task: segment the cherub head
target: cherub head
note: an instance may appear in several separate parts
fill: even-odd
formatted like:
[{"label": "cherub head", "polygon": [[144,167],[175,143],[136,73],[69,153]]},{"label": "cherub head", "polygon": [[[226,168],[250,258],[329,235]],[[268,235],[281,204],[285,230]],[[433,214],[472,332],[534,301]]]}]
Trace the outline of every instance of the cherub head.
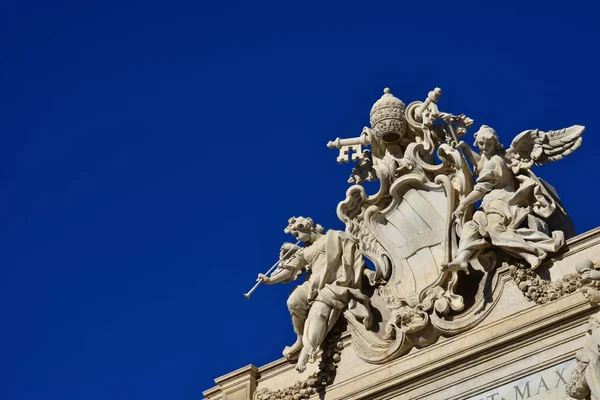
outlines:
[{"label": "cherub head", "polygon": [[502,145],[499,141],[496,131],[492,128],[486,125],[482,125],[481,127],[474,135],[475,141],[474,146],[480,149],[480,153],[489,159],[491,157],[496,154],[504,154],[504,149]]},{"label": "cherub head", "polygon": [[293,217],[288,220],[288,226],[284,230],[285,233],[291,233],[295,237],[305,243],[311,243],[317,237],[323,233],[324,229],[321,225],[315,224],[311,218],[299,217]]}]

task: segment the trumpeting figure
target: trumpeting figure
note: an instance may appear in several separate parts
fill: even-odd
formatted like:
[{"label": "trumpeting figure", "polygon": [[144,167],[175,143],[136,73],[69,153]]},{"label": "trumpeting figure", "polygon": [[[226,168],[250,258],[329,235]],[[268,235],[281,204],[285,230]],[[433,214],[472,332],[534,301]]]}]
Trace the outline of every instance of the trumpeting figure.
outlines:
[{"label": "trumpeting figure", "polygon": [[288,254],[292,253],[291,257],[284,257],[279,266],[270,276],[259,274],[258,280],[267,284],[292,282],[306,272],[305,282],[294,289],[287,301],[297,339],[293,345],[285,348],[283,354],[290,360],[297,359],[296,369],[301,372],[305,370],[307,361],[314,359],[315,354],[326,336],[346,308],[368,328],[372,322],[369,297],[362,293],[361,287],[365,264],[364,259],[355,242],[351,240],[345,232],[333,230],[325,232],[322,226],[315,224],[311,218],[295,217],[290,219],[285,231],[304,243],[302,248],[289,243],[282,245],[281,254]]}]

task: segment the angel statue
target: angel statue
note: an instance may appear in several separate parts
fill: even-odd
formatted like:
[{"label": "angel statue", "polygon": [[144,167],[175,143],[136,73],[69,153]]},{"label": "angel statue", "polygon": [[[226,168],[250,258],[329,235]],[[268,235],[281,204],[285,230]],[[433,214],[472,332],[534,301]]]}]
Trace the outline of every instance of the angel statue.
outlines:
[{"label": "angel statue", "polygon": [[291,234],[305,244],[302,248],[289,243],[283,244],[282,253],[292,251],[291,257],[284,258],[277,269],[269,276],[260,273],[258,279],[267,284],[286,283],[297,279],[306,270],[305,282],[294,289],[287,302],[297,340],[293,345],[285,348],[283,352],[284,356],[290,360],[297,360],[296,369],[300,372],[304,371],[309,360],[313,361],[317,351],[322,342],[341,314],[346,308],[368,328],[372,322],[369,298],[361,292],[362,277],[366,266],[357,244],[350,239],[345,232],[333,230],[325,232],[322,226],[314,223],[311,218],[295,217],[289,219],[285,232]]},{"label": "angel statue", "polygon": [[[548,222],[556,210],[566,215],[551,187],[536,176],[531,170],[532,165],[542,165],[550,161],[558,160],[576,150],[581,144],[581,137],[584,127],[576,126],[557,131],[527,130],[518,135],[513,141],[508,151],[504,150],[494,129],[483,125],[476,134],[474,146],[479,149],[480,154],[471,149],[466,143],[461,141],[457,146],[463,149],[465,155],[474,166],[474,173],[477,177],[473,191],[461,200],[453,215],[456,220],[460,220],[467,206],[481,200],[481,207],[461,229],[459,245],[455,259],[444,265],[444,269],[452,271],[461,270],[467,271],[467,265],[493,247],[499,248],[511,255],[524,260],[533,268],[538,267],[550,252],[556,252],[565,244],[565,238],[562,230],[552,230]],[[493,268],[495,261],[481,264],[487,270]]]}]

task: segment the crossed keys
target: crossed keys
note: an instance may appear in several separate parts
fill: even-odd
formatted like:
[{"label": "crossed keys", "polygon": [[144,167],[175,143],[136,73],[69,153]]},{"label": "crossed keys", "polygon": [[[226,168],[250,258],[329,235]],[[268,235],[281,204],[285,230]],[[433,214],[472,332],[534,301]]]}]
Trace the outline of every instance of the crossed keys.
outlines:
[{"label": "crossed keys", "polygon": [[362,146],[367,146],[371,144],[369,133],[366,128],[365,128],[359,137],[344,139],[337,138],[333,141],[328,141],[327,147],[331,149],[335,148],[339,148],[339,154],[337,158],[337,163],[340,164],[343,162],[347,163],[361,160],[363,157]]},{"label": "crossed keys", "polygon": [[[339,152],[337,159],[338,164],[345,163],[353,162],[361,160],[363,157],[362,146],[368,146],[372,144],[371,136],[372,134],[369,129],[365,127],[359,137],[344,139],[337,138],[333,141],[328,142],[327,147],[331,149],[338,148]],[[435,88],[434,90],[429,92],[426,100],[416,109],[416,113],[419,118],[423,118],[421,116],[430,105],[438,102],[442,93],[441,88]]]}]

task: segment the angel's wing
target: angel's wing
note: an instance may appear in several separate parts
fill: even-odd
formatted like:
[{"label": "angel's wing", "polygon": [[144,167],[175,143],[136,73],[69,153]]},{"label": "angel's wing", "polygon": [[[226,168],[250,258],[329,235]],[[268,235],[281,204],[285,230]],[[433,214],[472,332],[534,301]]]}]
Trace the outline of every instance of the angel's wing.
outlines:
[{"label": "angel's wing", "polygon": [[548,162],[559,160],[570,154],[580,146],[582,141],[581,135],[586,127],[575,125],[568,128],[555,131],[544,132],[539,130],[528,130],[521,133],[514,139],[507,153],[507,157],[510,161],[513,168],[530,168],[533,164],[538,165],[542,165]]}]

